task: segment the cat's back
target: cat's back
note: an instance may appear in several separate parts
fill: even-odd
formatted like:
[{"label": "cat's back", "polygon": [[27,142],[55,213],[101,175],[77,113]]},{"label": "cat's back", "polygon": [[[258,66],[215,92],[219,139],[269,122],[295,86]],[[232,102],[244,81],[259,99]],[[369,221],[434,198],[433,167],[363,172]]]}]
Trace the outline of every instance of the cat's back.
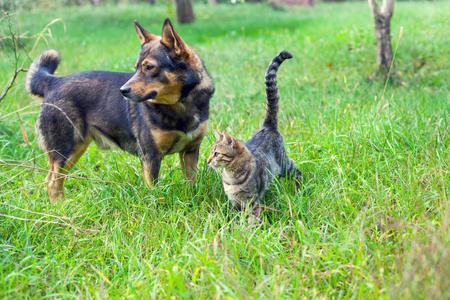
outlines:
[{"label": "cat's back", "polygon": [[276,130],[264,128],[254,134],[252,138],[245,144],[255,158],[257,167],[261,173],[269,172],[274,176],[278,176],[282,169],[286,154],[283,136]]},{"label": "cat's back", "polygon": [[276,150],[280,148],[284,148],[284,142],[283,137],[277,130],[265,128],[262,128],[253,135],[252,138],[247,141],[246,146],[253,154],[261,152],[261,151],[270,155],[274,152],[278,152]]}]

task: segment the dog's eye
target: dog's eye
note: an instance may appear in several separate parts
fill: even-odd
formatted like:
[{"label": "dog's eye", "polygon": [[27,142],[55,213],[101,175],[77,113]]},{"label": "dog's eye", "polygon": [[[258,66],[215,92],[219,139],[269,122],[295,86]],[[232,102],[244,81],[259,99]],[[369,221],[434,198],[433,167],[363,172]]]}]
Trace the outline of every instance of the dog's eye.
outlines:
[{"label": "dog's eye", "polygon": [[149,64],[145,66],[145,69],[148,71],[152,71],[150,70],[154,69],[154,66]]}]

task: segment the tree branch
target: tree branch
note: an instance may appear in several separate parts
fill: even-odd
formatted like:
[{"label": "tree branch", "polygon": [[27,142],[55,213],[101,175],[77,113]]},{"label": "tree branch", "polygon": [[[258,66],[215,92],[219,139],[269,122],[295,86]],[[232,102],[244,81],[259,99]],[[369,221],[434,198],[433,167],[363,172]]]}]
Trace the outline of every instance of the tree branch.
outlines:
[{"label": "tree branch", "polygon": [[386,17],[390,17],[392,16],[395,2],[394,0],[383,0],[382,4],[381,13],[382,15]]},{"label": "tree branch", "polygon": [[372,13],[375,19],[376,16],[377,18],[380,13],[379,7],[378,5],[378,1],[376,0],[368,0],[368,3]]},{"label": "tree branch", "polygon": [[16,79],[18,74],[21,72],[26,72],[26,70],[19,68],[20,69],[16,69],[12,78],[10,81],[10,82],[7,87],[1,95],[0,98],[0,104],[2,101],[6,96],[9,91],[12,87]]},{"label": "tree branch", "polygon": [[[28,70],[23,67],[26,61],[31,59],[30,55],[35,49],[41,38],[47,43],[47,36],[51,38],[52,36],[50,26],[63,19],[56,19],[47,24],[41,32],[32,36],[22,35],[14,32],[13,23],[11,20],[11,16],[8,11],[1,10],[2,15],[0,21],[7,20],[8,35],[1,33],[0,40],[0,44],[3,51],[7,55],[10,62],[14,69],[12,77],[7,86],[0,96],[0,104],[11,89],[20,72],[25,72]],[[30,38],[35,39],[32,49],[29,53],[21,41],[24,38]],[[21,60],[21,53],[25,56],[19,67],[19,63]]]}]

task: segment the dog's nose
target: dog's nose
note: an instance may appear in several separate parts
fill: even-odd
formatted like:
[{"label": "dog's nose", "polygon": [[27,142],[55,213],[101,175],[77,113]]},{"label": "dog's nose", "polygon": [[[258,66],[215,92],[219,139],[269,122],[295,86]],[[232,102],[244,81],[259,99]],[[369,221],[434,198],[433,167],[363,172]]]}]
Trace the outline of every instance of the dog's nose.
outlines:
[{"label": "dog's nose", "polygon": [[124,86],[120,88],[120,92],[123,93],[121,94],[125,96],[129,94],[131,90],[131,88]]}]

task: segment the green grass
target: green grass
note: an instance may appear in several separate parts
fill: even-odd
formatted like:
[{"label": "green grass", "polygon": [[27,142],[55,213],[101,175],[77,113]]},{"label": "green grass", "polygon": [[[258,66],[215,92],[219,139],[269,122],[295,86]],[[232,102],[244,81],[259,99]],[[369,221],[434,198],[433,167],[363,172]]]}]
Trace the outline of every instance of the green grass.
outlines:
[{"label": "green grass", "polygon": [[[47,159],[38,147],[34,129],[40,102],[24,93],[24,72],[0,106],[0,298],[141,298],[248,299],[337,298],[448,299],[450,282],[450,221],[449,208],[450,186],[450,132],[448,2],[397,2],[391,27],[393,45],[398,48],[395,62],[398,73],[386,86],[382,78],[376,76],[376,48],[373,24],[367,3],[359,3],[321,4],[311,8],[291,8],[286,12],[273,11],[268,5],[195,5],[197,21],[191,25],[174,24],[181,35],[202,57],[215,82],[216,92],[211,102],[211,124],[246,140],[261,125],[265,106],[264,71],[271,59],[281,50],[289,50],[295,57],[284,63],[279,72],[281,99],[280,125],[289,152],[305,176],[302,192],[297,194],[290,181],[276,181],[266,196],[265,204],[275,209],[264,212],[262,226],[248,228],[242,215],[231,212],[218,175],[209,170],[205,162],[214,137],[210,129],[201,147],[199,179],[195,185],[184,184],[177,156],[167,157],[163,163],[160,187],[150,190],[144,184],[139,159],[120,151],[99,151],[93,144],[70,174],[82,178],[66,180],[66,201],[50,205],[43,182],[46,175]],[[150,31],[159,34],[166,16],[175,20],[173,10],[164,5],[128,5],[97,8],[86,7],[51,10],[20,11],[13,16],[21,32],[37,33],[52,20],[60,17],[64,20],[51,26],[52,39],[39,43],[33,58],[46,47],[54,47],[62,53],[62,62],[57,71],[61,75],[92,69],[131,71],[139,51],[139,42],[134,29],[134,18]],[[4,87],[13,73],[4,52],[0,66],[0,82]],[[29,140],[27,144],[22,133],[21,122]],[[29,51],[34,41],[26,40],[26,46]],[[404,35],[398,39],[401,25]]]}]

